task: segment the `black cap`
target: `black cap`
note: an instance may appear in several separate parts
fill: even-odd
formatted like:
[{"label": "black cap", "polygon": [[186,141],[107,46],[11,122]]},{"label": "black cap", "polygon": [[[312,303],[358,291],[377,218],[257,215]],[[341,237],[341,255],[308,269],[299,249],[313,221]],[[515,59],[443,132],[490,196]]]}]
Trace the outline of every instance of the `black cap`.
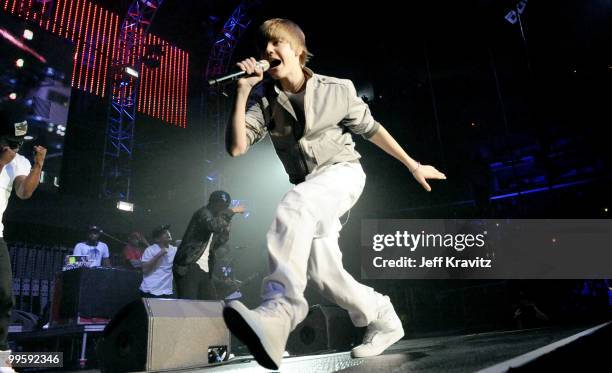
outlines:
[{"label": "black cap", "polygon": [[94,225],[90,225],[88,228],[88,232],[102,233],[101,232],[103,231],[98,226]]},{"label": "black cap", "polygon": [[28,130],[28,124],[24,117],[15,110],[13,110],[3,105],[0,109],[0,138],[7,139],[13,141],[24,141]]},{"label": "black cap", "polygon": [[226,206],[229,206],[232,200],[231,201],[231,196],[227,192],[220,190],[212,192],[209,198],[209,203],[218,202],[224,202]]},{"label": "black cap", "polygon": [[162,225],[158,226],[153,229],[152,234],[153,239],[156,239],[160,237],[165,231],[169,230],[170,226],[169,224],[165,225]]}]

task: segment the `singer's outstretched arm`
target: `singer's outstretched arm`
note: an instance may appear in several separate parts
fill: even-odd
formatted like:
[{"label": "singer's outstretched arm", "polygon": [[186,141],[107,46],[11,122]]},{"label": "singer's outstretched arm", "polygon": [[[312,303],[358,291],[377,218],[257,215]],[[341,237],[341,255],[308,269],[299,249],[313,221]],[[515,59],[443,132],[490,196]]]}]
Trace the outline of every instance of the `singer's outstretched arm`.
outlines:
[{"label": "singer's outstretched arm", "polygon": [[415,178],[423,187],[426,191],[431,191],[431,188],[425,179],[446,179],[446,176],[433,167],[428,165],[422,165],[410,157],[385,128],[380,124],[378,131],[368,139],[373,143],[390,155],[397,159],[408,168]]}]

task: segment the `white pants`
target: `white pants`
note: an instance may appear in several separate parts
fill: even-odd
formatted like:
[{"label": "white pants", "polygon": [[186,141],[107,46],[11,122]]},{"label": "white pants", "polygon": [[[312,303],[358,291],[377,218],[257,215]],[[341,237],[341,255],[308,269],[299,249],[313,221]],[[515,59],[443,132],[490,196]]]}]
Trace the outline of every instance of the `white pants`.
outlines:
[{"label": "white pants", "polygon": [[[341,228],[339,218],[354,205],[362,192],[365,182],[365,175],[359,163],[349,163],[345,162],[327,166],[307,176],[306,181],[297,185],[285,195],[278,205],[275,218],[267,234],[267,241],[270,264],[270,275],[264,279],[262,290],[263,301],[273,301],[285,303],[290,314],[292,331],[306,316],[308,311],[308,304],[303,294],[307,283],[307,278],[311,279],[321,293],[347,311],[356,326],[365,326],[377,318],[377,306],[382,296],[371,288],[359,283],[342,267],[342,254],[338,245],[339,232]],[[353,248],[357,253],[359,248]]]}]

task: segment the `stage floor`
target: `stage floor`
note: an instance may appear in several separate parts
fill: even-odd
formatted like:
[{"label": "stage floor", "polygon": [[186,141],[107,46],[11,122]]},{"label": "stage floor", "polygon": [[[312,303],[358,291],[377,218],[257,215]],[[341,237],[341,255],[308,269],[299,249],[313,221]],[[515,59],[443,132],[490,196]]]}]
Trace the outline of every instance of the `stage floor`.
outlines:
[{"label": "stage floor", "polygon": [[[352,359],[349,352],[290,357],[285,358],[281,367],[280,372],[349,372],[353,373],[396,372],[472,372],[483,370],[487,373],[506,371],[510,366],[515,366],[545,354],[583,336],[588,335],[607,324],[578,327],[545,328],[451,336],[409,339],[400,341],[380,356],[366,359]],[[204,368],[184,370],[173,370],[172,372],[208,373],[215,372],[266,372],[249,357],[242,356],[220,365]],[[96,370],[90,370],[86,372],[99,372]]]}]

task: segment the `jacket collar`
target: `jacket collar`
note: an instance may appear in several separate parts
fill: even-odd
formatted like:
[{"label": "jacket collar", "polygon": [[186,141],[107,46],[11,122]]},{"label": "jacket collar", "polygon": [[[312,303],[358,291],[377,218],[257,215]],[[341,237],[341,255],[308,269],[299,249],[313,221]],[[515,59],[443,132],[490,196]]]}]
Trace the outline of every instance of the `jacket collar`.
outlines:
[{"label": "jacket collar", "polygon": [[[292,105],[291,104],[288,97],[283,90],[282,90],[278,81],[273,81],[274,92],[275,92],[277,102],[288,112],[290,113],[295,120],[297,120],[297,117]],[[305,91],[306,93],[310,91],[319,84],[319,76],[315,74],[312,70],[304,66],[302,69],[307,78],[306,83]]]}]

